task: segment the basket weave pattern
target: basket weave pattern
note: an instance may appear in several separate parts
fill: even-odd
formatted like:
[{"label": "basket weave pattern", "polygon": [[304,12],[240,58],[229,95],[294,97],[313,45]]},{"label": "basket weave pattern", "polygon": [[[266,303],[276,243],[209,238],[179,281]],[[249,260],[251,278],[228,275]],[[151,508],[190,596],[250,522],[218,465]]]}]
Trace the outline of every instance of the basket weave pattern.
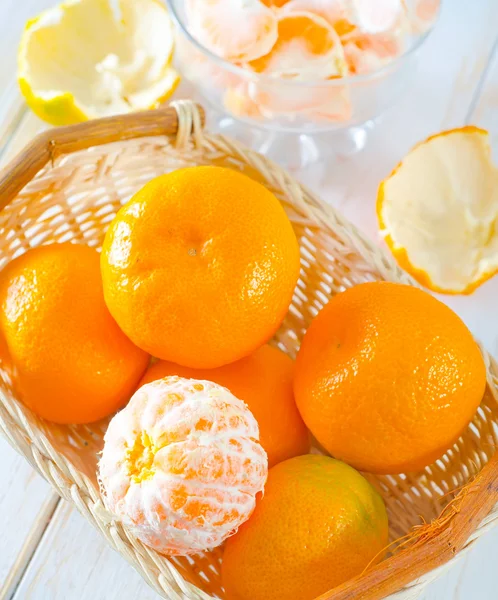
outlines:
[{"label": "basket weave pattern", "polygon": [[[156,130],[145,126],[145,115],[106,120],[109,135],[81,149],[66,144],[59,155],[57,141],[48,140],[49,161],[41,169],[30,167],[34,175],[20,190],[12,188],[14,166],[7,169],[0,185],[3,208],[0,213],[0,267],[30,248],[47,243],[71,241],[100,248],[107,227],[122,204],[151,178],[180,167],[204,164],[224,165],[241,170],[265,184],[281,200],[295,229],[301,249],[302,274],[289,312],[273,342],[294,358],[302,336],[314,316],[332,295],[364,281],[384,280],[415,284],[388,256],[364,239],[349,223],[296,182],[284,170],[255,153],[226,138],[207,134],[202,130],[200,110],[192,103],[176,103],[177,126],[161,128],[161,119],[176,115],[171,108],[155,112]],[[498,439],[498,366],[483,349],[488,375],[487,391],[476,416],[460,440],[441,459],[418,474],[366,477],[379,489],[387,505],[392,545],[391,557],[364,575],[322,598],[380,598],[391,591],[396,599],[413,598],[439,571],[427,573],[415,581],[398,573],[396,560],[418,549],[422,550],[459,523],[469,491],[485,498],[469,517],[461,542],[452,548],[453,553],[466,547],[498,517],[498,511],[492,511],[467,543],[468,536],[494,504],[498,493],[494,487],[486,492],[479,482],[470,483],[477,473],[493,482],[494,461],[481,471],[494,455]],[[0,369],[0,429],[14,448],[67,500],[71,502],[140,573],[155,590],[171,600],[223,597],[219,577],[222,549],[186,558],[169,559],[144,546],[105,510],[95,476],[96,466],[106,422],[88,426],[63,427],[40,420],[18,401],[7,371]],[[406,545],[397,541],[423,522],[429,523],[442,514],[429,530],[422,529],[417,542]],[[77,140],[89,127],[82,124],[66,139]],[[133,125],[139,128],[129,140],[126,131]]]}]

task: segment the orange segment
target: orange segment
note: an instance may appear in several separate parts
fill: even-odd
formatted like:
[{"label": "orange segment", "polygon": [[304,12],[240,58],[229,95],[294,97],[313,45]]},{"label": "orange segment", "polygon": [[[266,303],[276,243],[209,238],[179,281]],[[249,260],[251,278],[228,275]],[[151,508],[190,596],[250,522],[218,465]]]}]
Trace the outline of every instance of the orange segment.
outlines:
[{"label": "orange segment", "polygon": [[270,75],[303,80],[312,79],[323,79],[346,74],[347,70],[341,41],[332,26],[323,18],[308,12],[298,12],[290,14],[284,14],[278,21],[278,39],[271,52],[260,58],[250,62],[250,66],[255,72]]},{"label": "orange segment", "polygon": [[187,11],[190,28],[194,36],[204,45],[214,53],[230,61],[249,61],[260,57],[270,52],[277,39],[277,19],[273,11],[257,0],[190,0],[187,4]]},{"label": "orange segment", "polygon": [[487,132],[473,126],[441,133],[416,146],[380,186],[377,201],[377,209],[380,231],[398,262],[422,284],[435,291],[454,294],[468,294],[498,271],[498,171],[491,161],[491,151]]}]

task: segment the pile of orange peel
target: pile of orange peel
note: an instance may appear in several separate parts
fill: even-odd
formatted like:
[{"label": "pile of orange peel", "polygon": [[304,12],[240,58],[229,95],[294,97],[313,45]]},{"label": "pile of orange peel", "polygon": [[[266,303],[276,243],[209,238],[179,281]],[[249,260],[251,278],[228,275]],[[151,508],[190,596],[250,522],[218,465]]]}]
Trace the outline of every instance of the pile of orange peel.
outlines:
[{"label": "pile of orange peel", "polygon": [[253,74],[264,76],[272,80],[315,82],[319,87],[289,96],[289,91],[278,93],[278,85],[269,90],[262,86],[251,86],[236,77],[231,77],[229,70],[208,73],[211,79],[226,90],[224,99],[226,108],[236,116],[256,118],[303,111],[311,118],[315,116],[336,121],[344,121],[350,118],[351,106],[340,96],[331,98],[331,91],[322,83],[330,80],[375,72],[403,54],[410,47],[410,40],[431,27],[437,17],[440,0],[420,0],[409,5],[403,0],[270,0],[186,0],[188,27],[193,37],[207,50],[226,61]]}]

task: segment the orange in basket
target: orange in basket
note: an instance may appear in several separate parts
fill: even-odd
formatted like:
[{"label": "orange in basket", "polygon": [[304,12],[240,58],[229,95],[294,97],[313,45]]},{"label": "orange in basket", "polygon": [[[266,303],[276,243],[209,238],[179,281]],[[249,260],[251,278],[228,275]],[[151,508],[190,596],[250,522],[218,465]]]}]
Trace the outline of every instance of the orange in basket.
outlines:
[{"label": "orange in basket", "polygon": [[250,66],[254,71],[268,75],[304,80],[308,79],[322,79],[346,74],[347,70],[341,43],[337,34],[331,25],[321,17],[305,11],[282,15],[279,19],[278,26],[278,39],[272,50],[264,56],[254,61],[250,61]]},{"label": "orange in basket", "polygon": [[226,544],[222,567],[222,580],[228,600],[312,600],[352,577],[361,573],[369,563],[374,564],[382,559],[388,542],[388,523],[385,506],[380,495],[359,473],[344,463],[324,456],[307,455],[287,460],[270,470],[263,498],[259,500],[253,515]]},{"label": "orange in basket", "polygon": [[215,368],[242,358],[269,340],[280,325],[289,307],[300,270],[299,248],[291,225],[280,203],[270,191],[247,176],[227,168],[200,167],[181,169],[150,181],[119,212],[107,231],[103,247],[101,262],[105,298],[110,311],[122,329],[137,345],[156,357],[194,368]]},{"label": "orange in basket", "polygon": [[258,0],[188,0],[187,6],[190,29],[199,42],[220,57],[235,62],[252,60],[264,55],[270,51],[277,39],[277,20],[273,12]]},{"label": "orange in basket", "polygon": [[113,418],[104,437],[105,443],[99,466],[99,475],[107,507],[127,524],[134,535],[152,548],[169,555],[185,555],[216,547],[250,516],[255,506],[255,494],[262,491],[268,472],[267,456],[258,442],[259,435],[257,423],[247,407],[227,390],[211,382],[170,377],[144,385],[135,394],[126,408]]},{"label": "orange in basket", "polygon": [[59,423],[87,423],[96,421],[116,411],[129,399],[148,363],[149,356],[130,342],[115,323],[104,303],[98,253],[93,249],[83,245],[64,243],[35,248],[9,263],[0,275],[0,325],[8,357],[2,357],[11,363],[15,383],[23,400],[34,412],[48,420]]},{"label": "orange in basket", "polygon": [[294,367],[294,362],[286,355],[278,349],[265,345],[247,357],[236,362],[216,369],[191,369],[163,361],[154,364],[146,373],[140,385],[172,375],[188,378],[208,380],[227,388],[238,398],[246,403],[258,422],[260,433],[260,442],[267,453],[270,467],[293,456],[308,453],[310,446],[309,435],[295,404],[292,387]]},{"label": "orange in basket", "polygon": [[472,418],[483,397],[486,383],[486,369],[479,349],[465,325],[451,309],[428,294],[414,287],[382,282],[361,284],[333,298],[312,322],[304,337],[296,364],[295,385],[296,403],[306,423],[319,442],[334,456],[361,470],[376,473],[397,473],[418,471],[436,460],[457,440]]}]

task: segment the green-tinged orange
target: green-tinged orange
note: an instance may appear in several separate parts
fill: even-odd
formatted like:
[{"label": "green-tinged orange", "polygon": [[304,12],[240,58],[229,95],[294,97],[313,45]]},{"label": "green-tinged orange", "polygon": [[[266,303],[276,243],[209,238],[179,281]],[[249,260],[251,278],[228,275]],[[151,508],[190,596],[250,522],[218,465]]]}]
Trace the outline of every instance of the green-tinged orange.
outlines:
[{"label": "green-tinged orange", "polygon": [[353,468],[332,458],[315,455],[306,455],[282,462],[270,470],[263,497],[259,500],[252,516],[226,544],[222,567],[222,583],[225,588],[227,600],[311,600],[360,573],[369,565],[381,560],[388,543],[388,520],[383,500],[376,490]]}]

